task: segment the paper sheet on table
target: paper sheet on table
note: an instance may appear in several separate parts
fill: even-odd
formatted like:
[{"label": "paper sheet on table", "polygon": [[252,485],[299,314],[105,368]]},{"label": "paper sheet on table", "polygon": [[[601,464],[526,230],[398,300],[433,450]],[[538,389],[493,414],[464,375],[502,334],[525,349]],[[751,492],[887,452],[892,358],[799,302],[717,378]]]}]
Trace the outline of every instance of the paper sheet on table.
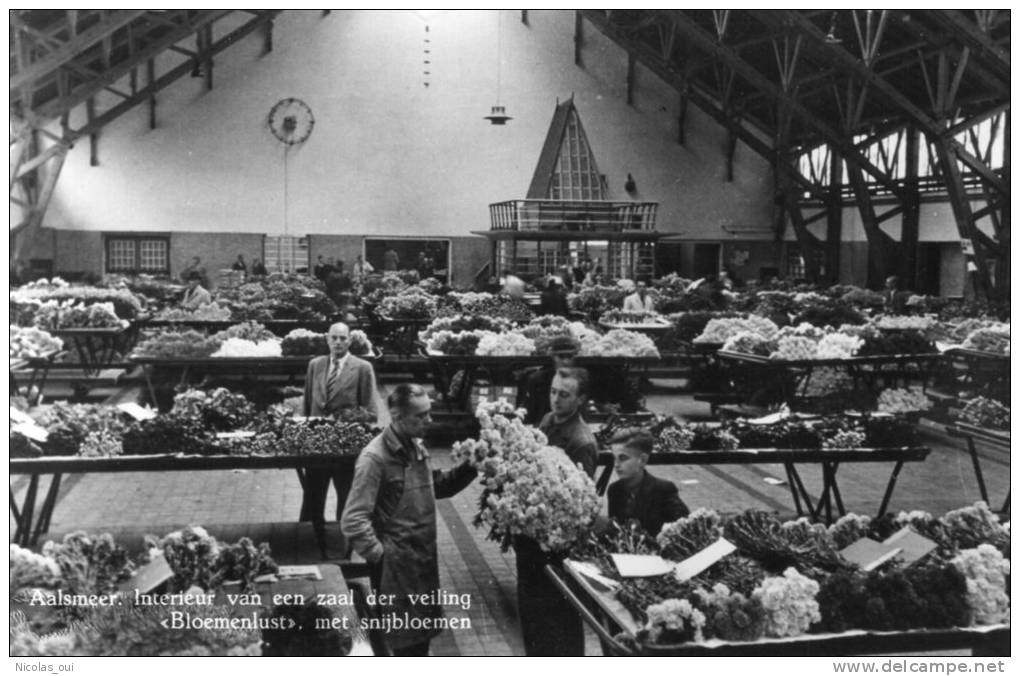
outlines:
[{"label": "paper sheet on table", "polygon": [[318,565],[290,565],[288,566],[279,566],[276,575],[278,579],[306,579],[319,580],[323,579],[320,571]]},{"label": "paper sheet on table", "polygon": [[774,413],[757,418],[747,420],[749,424],[768,425],[778,423],[791,415],[789,409],[784,407],[784,408]]},{"label": "paper sheet on table", "polygon": [[10,417],[12,422],[17,423],[34,423],[34,419],[28,414],[13,406],[10,406]]},{"label": "paper sheet on table", "polygon": [[845,559],[860,566],[863,571],[871,571],[892,558],[900,554],[902,550],[897,547],[891,547],[885,543],[879,542],[869,538],[862,538],[840,551],[840,555]]},{"label": "paper sheet on table", "polygon": [[935,542],[913,531],[909,526],[905,527],[882,542],[884,545],[901,549],[899,556],[903,561],[905,565],[909,565],[922,558],[938,546]]},{"label": "paper sheet on table", "polygon": [[672,564],[659,556],[655,555],[610,554],[614,564],[622,577],[646,577],[666,575],[674,568]]},{"label": "paper sheet on table", "polygon": [[600,587],[607,591],[611,591],[616,589],[620,586],[618,582],[606,577],[601,574],[598,567],[589,562],[572,561],[571,564],[576,571],[580,573],[597,587]]},{"label": "paper sheet on table", "polygon": [[685,581],[699,574],[729,554],[736,550],[736,546],[721,537],[717,541],[700,552],[677,564],[672,565],[674,576],[681,581]]},{"label": "paper sheet on table", "polygon": [[31,440],[43,443],[47,441],[48,437],[48,431],[38,425],[33,421],[29,421],[16,424],[11,426],[11,431],[16,432]]},{"label": "paper sheet on table", "polygon": [[134,402],[126,402],[117,405],[118,408],[132,417],[136,420],[141,421],[156,418],[156,412],[149,408],[144,408]]}]

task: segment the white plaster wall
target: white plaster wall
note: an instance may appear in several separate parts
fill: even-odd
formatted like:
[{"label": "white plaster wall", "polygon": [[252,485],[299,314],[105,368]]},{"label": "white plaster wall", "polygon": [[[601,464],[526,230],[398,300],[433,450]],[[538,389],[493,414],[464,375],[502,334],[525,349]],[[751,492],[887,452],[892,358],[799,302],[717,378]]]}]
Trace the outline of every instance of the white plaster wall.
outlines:
[{"label": "white plaster wall", "polygon": [[[772,176],[767,164],[742,145],[737,147],[735,181],[725,181],[725,133],[693,107],[688,115],[686,148],[676,144],[676,92],[639,67],[633,107],[625,101],[626,54],[585,22],[582,69],[573,65],[573,11],[529,11],[529,25],[521,24],[519,11],[501,11],[501,101],[514,119],[502,128],[483,121],[496,97],[497,19],[496,11],[335,11],[324,19],[319,11],[287,10],[275,21],[274,50],[263,57],[261,33],[253,34],[216,57],[214,90],[205,92],[200,78],[185,78],[157,95],[158,129],[148,129],[148,108],[140,106],[103,130],[99,142],[100,167],[88,167],[88,142],[83,141],[70,153],[44,225],[59,229],[121,231],[282,232],[284,225],[284,149],[267,130],[267,112],[278,99],[293,96],[307,101],[317,117],[310,141],[288,152],[288,231],[294,234],[338,234],[460,236],[489,228],[488,203],[524,197],[557,101],[573,95],[602,173],[607,174],[612,199],[631,199],[621,189],[629,172],[638,184],[637,200],[660,201],[659,229],[701,239],[722,237],[721,225],[767,226],[771,207]],[[167,55],[158,72],[184,57]],[[112,94],[98,102],[100,111],[117,100]],[[221,35],[231,27],[225,21],[216,31]]]}]

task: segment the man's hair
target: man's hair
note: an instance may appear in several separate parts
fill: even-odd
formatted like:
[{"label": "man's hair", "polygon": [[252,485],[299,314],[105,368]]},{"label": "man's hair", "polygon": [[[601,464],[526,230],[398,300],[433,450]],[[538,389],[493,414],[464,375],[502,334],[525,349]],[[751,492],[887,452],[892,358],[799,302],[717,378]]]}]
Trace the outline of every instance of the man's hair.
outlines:
[{"label": "man's hair", "polygon": [[576,381],[578,385],[577,392],[578,396],[583,397],[588,395],[590,384],[590,376],[586,369],[578,367],[571,367],[567,368],[561,368],[557,370],[556,375],[564,379],[572,379]]},{"label": "man's hair", "polygon": [[201,274],[196,271],[191,271],[187,276],[187,281],[192,281],[194,280],[201,281]]},{"label": "man's hair", "polygon": [[623,444],[623,448],[636,450],[642,454],[651,454],[653,451],[655,440],[651,434],[646,432],[637,432],[626,439]]},{"label": "man's hair", "polygon": [[416,398],[427,396],[427,392],[421,385],[410,383],[400,383],[391,391],[387,398],[387,405],[389,409],[395,409],[401,412],[406,411],[410,406],[411,401]]},{"label": "man's hair", "polygon": [[342,327],[350,333],[350,328],[346,323],[342,322],[334,322],[329,328],[327,333],[331,333],[334,328],[338,327]]}]

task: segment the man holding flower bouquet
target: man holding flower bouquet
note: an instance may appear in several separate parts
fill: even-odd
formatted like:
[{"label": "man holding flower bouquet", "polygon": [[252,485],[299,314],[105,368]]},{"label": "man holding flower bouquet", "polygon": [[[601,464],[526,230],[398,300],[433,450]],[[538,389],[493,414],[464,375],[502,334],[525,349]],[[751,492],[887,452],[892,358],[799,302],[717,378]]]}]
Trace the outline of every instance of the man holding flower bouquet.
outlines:
[{"label": "man holding flower bouquet", "polygon": [[[531,656],[584,656],[584,636],[582,620],[575,610],[567,603],[551,580],[545,575],[544,567],[553,560],[532,538],[517,536],[514,541],[516,556],[518,609],[526,655]],[[590,478],[594,475],[597,458],[597,441],[581,415],[589,390],[589,373],[583,368],[559,368],[553,378],[549,393],[551,411],[544,416],[538,428],[547,436],[549,445],[561,448],[573,463],[580,466]]]}]

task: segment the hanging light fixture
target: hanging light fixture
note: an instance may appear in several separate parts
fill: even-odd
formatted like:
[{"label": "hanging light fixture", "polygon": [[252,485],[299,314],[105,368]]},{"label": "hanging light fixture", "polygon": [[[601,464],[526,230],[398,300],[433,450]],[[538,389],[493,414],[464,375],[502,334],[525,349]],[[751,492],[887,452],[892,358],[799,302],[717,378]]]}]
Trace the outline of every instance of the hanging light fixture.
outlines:
[{"label": "hanging light fixture", "polygon": [[843,40],[836,35],[836,24],[838,15],[837,11],[833,11],[831,17],[829,30],[825,38],[825,42],[829,44],[841,44]]},{"label": "hanging light fixture", "polygon": [[491,114],[484,117],[493,125],[504,125],[513,118],[506,115],[505,106],[500,104],[501,72],[501,11],[497,9],[497,53],[496,104],[491,107]]}]

